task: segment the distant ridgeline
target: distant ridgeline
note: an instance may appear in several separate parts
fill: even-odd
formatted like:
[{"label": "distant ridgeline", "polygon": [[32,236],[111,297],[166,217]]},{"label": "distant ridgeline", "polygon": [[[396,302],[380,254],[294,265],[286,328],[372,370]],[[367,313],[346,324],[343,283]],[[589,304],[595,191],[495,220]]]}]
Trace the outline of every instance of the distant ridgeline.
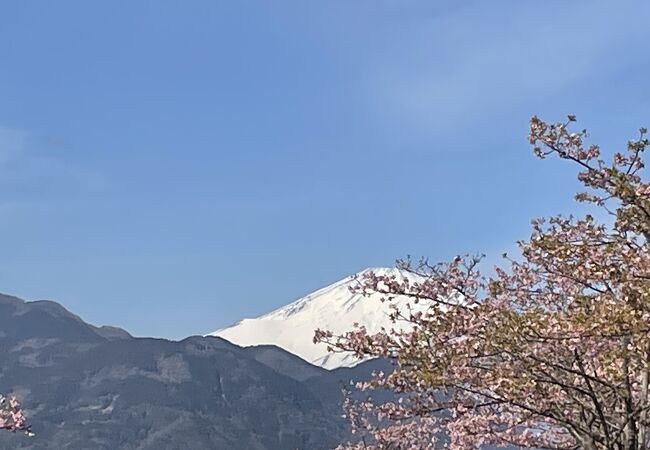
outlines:
[{"label": "distant ridgeline", "polygon": [[348,437],[348,425],[341,417],[341,383],[348,384],[349,380],[367,378],[373,369],[387,369],[388,363],[373,360],[351,369],[326,370],[311,364],[273,345],[242,348],[217,337],[191,337],[179,342],[147,338],[134,338],[122,329],[89,325],[57,303],[47,301],[27,302],[11,296],[0,295],[0,392],[16,394],[23,404],[36,437],[8,433],[0,434],[0,449],[104,449],[177,450],[238,449],[244,450],[331,449]]}]

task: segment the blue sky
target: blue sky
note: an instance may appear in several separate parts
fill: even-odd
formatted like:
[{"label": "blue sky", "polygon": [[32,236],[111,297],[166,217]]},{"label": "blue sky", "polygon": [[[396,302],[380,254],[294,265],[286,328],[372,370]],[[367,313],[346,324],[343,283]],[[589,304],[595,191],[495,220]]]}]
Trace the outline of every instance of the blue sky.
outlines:
[{"label": "blue sky", "polygon": [[529,218],[575,210],[570,194],[576,189],[573,168],[556,161],[537,161],[526,143],[527,119],[534,114],[553,121],[573,112],[603,147],[619,149],[642,126],[650,126],[648,85],[650,30],[646,25],[650,3],[619,1],[531,2],[338,0],[318,1],[137,1],[94,2],[61,0],[56,2],[0,2],[0,291],[30,299],[53,298],[92,323],[121,325],[135,334],[176,338],[209,332],[248,316],[260,315],[339,278],[369,266],[387,265],[408,254],[443,260],[459,253],[485,252],[491,261],[528,233]]}]

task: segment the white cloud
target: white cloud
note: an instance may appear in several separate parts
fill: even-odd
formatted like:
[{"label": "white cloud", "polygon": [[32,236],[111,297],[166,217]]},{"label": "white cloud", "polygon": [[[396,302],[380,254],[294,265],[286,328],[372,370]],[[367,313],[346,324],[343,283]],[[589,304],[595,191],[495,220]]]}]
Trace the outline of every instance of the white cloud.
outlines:
[{"label": "white cloud", "polygon": [[621,65],[639,58],[634,50],[650,37],[650,28],[631,24],[647,6],[632,3],[570,2],[554,9],[553,4],[525,3],[496,4],[485,2],[438,16],[413,21],[407,33],[402,32],[387,39],[388,45],[382,54],[374,56],[366,81],[376,109],[417,129],[449,126],[466,119],[468,114],[486,114],[535,99],[542,99],[601,72],[620,69]]}]

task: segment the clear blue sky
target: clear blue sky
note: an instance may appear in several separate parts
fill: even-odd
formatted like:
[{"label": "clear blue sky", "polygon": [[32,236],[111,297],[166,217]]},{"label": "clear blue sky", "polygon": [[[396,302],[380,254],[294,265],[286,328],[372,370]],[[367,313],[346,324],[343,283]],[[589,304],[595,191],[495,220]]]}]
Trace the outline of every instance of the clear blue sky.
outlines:
[{"label": "clear blue sky", "polygon": [[555,2],[330,0],[324,1],[74,1],[51,1],[0,1],[0,291],[30,299],[53,298],[92,323],[121,325],[135,334],[175,338],[209,332],[247,316],[259,315],[364,267],[386,265],[407,254],[441,260],[458,253],[485,252],[492,259],[527,235],[530,217],[572,211],[573,169],[556,161],[536,161],[526,143],[527,119],[534,114],[553,120],[574,112],[600,144],[620,148],[642,125],[650,126],[650,26],[650,2],[602,1]]}]

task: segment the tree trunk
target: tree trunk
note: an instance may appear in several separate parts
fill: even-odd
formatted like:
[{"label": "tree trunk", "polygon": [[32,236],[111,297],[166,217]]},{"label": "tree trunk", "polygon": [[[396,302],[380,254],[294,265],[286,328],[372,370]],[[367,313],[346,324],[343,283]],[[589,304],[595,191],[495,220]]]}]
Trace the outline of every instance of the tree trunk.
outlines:
[{"label": "tree trunk", "polygon": [[647,343],[645,350],[645,366],[642,373],[641,383],[640,402],[641,413],[639,420],[639,434],[638,443],[640,448],[644,449],[648,438],[647,434],[648,406],[648,394],[650,378],[650,343]]}]

